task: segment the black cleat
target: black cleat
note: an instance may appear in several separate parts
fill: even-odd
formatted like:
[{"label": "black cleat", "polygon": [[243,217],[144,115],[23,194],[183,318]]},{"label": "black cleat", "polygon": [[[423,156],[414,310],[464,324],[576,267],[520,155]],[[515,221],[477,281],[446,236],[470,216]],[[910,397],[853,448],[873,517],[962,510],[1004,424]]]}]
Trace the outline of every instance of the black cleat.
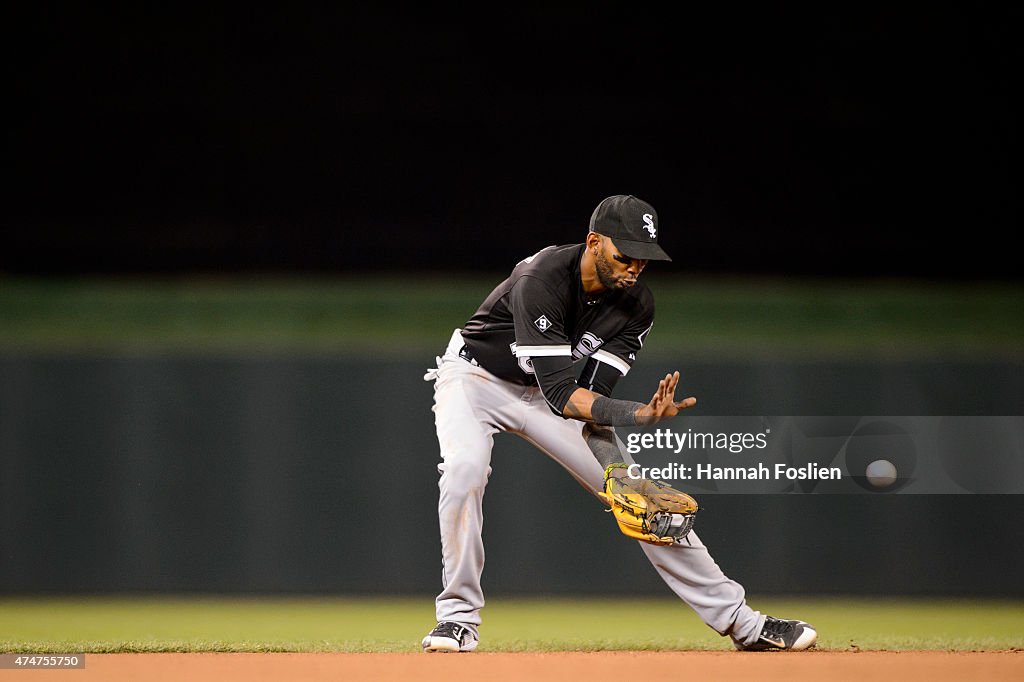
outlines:
[{"label": "black cleat", "polygon": [[739,651],[770,651],[774,650],[801,651],[813,647],[817,639],[817,632],[810,624],[799,620],[787,620],[779,619],[768,616],[757,642],[750,645],[734,644]]},{"label": "black cleat", "polygon": [[438,623],[434,629],[423,638],[421,645],[424,652],[470,652],[477,648],[478,640],[469,628],[451,621],[443,621]]}]

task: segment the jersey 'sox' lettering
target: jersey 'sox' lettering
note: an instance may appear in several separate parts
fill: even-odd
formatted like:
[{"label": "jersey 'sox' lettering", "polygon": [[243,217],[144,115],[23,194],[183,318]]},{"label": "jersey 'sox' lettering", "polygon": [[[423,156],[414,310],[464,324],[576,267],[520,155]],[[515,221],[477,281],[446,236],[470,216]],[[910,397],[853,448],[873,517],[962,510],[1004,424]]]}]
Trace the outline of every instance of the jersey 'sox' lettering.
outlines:
[{"label": "jersey 'sox' lettering", "polygon": [[638,335],[638,341],[641,348],[642,348],[647,335],[648,335],[653,327],[653,322],[645,331]]},{"label": "jersey 'sox' lettering", "polygon": [[517,343],[514,342],[508,345],[513,356],[517,356],[520,369],[527,374],[534,374],[535,372],[531,358],[528,356],[518,356],[517,351]]},{"label": "jersey 'sox' lettering", "polygon": [[591,355],[605,342],[591,332],[586,331],[572,352],[573,361],[577,361],[583,358]]},{"label": "jersey 'sox' lettering", "polygon": [[535,369],[532,360],[529,356],[522,356],[518,358],[518,363],[523,372],[527,374],[535,374]]}]

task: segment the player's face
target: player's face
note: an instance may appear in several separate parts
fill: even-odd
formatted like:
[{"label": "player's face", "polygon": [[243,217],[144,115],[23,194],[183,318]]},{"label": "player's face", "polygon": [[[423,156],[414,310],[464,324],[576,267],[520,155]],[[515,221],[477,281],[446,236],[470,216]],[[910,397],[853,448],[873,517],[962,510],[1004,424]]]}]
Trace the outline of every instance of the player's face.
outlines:
[{"label": "player's face", "polygon": [[636,284],[637,279],[647,264],[647,260],[632,259],[621,253],[610,239],[602,236],[601,241],[601,247],[598,252],[595,261],[596,270],[599,281],[605,288],[612,289],[628,288]]}]

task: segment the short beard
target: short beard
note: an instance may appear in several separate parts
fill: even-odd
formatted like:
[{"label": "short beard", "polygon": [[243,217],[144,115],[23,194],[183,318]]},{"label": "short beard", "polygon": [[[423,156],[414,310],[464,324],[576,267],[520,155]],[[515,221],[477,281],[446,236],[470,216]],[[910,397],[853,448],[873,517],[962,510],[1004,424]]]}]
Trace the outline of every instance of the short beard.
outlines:
[{"label": "short beard", "polygon": [[607,289],[616,289],[619,285],[619,281],[615,276],[611,266],[604,254],[604,249],[602,248],[595,257],[595,267],[597,276],[601,285]]}]

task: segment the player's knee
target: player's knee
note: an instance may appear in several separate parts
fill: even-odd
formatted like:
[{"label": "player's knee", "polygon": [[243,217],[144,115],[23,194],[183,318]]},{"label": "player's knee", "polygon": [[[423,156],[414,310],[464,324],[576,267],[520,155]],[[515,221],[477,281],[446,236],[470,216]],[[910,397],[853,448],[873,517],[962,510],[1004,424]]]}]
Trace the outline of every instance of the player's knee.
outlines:
[{"label": "player's knee", "polygon": [[491,470],[488,463],[469,460],[451,461],[446,461],[443,466],[443,479],[442,483],[449,494],[465,494],[472,490],[485,487]]}]

